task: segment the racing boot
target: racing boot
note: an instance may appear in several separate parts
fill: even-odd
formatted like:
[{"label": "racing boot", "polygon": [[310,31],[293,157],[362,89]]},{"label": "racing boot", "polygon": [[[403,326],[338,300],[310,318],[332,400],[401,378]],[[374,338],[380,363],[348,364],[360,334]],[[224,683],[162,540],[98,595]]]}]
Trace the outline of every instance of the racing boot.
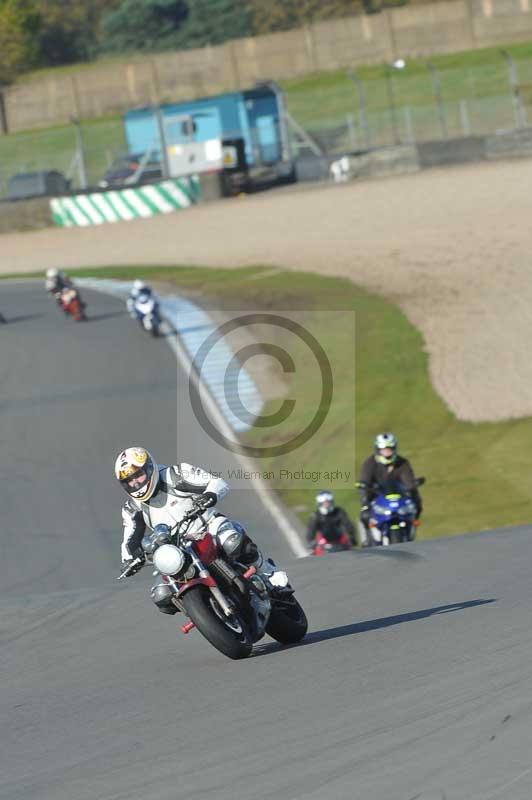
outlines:
[{"label": "racing boot", "polygon": [[286,572],[279,570],[271,558],[265,558],[254,541],[250,538],[245,530],[238,522],[226,520],[219,528],[217,532],[217,537],[229,561],[237,562],[246,567],[255,567],[257,573],[265,582],[272,595],[277,596],[292,592]]}]

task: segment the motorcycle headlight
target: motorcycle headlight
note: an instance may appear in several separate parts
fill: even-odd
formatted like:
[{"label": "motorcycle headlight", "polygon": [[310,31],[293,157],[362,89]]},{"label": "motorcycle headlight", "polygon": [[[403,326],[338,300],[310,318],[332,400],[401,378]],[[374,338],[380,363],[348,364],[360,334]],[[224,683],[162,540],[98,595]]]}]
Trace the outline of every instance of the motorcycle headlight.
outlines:
[{"label": "motorcycle headlight", "polygon": [[151,535],[146,535],[142,538],[141,545],[142,549],[147,555],[152,555],[155,549],[155,543],[154,543]]},{"label": "motorcycle headlight", "polygon": [[373,509],[377,514],[384,515],[390,515],[391,513],[390,509],[388,507],[377,504],[373,505]]},{"label": "motorcycle headlight", "polygon": [[153,563],[155,567],[160,573],[173,576],[177,574],[183,569],[185,562],[185,557],[182,551],[177,546],[166,544],[157,549],[153,557]]}]

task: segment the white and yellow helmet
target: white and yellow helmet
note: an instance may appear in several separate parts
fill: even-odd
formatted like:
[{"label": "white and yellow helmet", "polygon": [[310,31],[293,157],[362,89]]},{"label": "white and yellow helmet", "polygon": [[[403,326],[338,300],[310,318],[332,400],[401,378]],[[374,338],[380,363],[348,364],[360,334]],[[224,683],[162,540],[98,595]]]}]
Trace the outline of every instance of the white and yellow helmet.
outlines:
[{"label": "white and yellow helmet", "polygon": [[159,479],[159,471],[158,466],[149,452],[143,447],[134,446],[123,450],[118,456],[115,463],[115,476],[129,496],[141,502],[146,502],[152,497],[157,487]]},{"label": "white and yellow helmet", "polygon": [[393,433],[389,432],[383,432],[376,436],[374,444],[375,458],[378,463],[385,465],[391,465],[397,460],[397,440]]}]

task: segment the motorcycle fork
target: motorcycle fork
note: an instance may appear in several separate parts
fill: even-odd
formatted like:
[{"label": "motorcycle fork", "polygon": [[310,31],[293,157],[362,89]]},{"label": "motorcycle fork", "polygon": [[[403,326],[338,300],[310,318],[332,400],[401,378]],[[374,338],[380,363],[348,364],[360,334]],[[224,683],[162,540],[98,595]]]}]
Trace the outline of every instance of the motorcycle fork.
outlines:
[{"label": "motorcycle fork", "polygon": [[203,585],[207,586],[226,617],[231,617],[234,612],[233,604],[228,602],[223,593],[212,576],[195,553],[191,545],[186,549],[197,570],[199,580]]}]

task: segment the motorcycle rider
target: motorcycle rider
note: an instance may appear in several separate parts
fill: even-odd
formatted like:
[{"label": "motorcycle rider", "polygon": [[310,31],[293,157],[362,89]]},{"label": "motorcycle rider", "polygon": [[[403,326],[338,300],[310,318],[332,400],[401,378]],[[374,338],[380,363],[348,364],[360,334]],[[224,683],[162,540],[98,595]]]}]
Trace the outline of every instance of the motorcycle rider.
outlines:
[{"label": "motorcycle rider", "polygon": [[[125,449],[118,456],[115,463],[115,476],[129,496],[122,509],[124,533],[121,549],[122,569],[128,568],[135,558],[143,558],[141,542],[146,530],[163,523],[173,528],[196,506],[201,506],[203,519],[229,562],[236,561],[246,566],[255,566],[259,575],[264,579],[273,593],[289,587],[288,578],[285,572],[278,570],[271,559],[266,559],[239,522],[229,519],[215,509],[216,504],[228,493],[229,488],[225,481],[200,468],[184,463],[167,466],[157,464],[150,453],[143,447],[133,446]],[[171,601],[171,589],[162,580],[150,589],[152,600],[162,613],[173,614],[178,611]],[[203,528],[205,524],[200,518],[194,520],[188,532],[193,533]]]},{"label": "motorcycle rider", "polygon": [[74,285],[72,281],[64,272],[54,268],[49,268],[46,272],[45,288],[51,295],[55,296],[57,302],[61,307],[61,295],[64,290],[72,290],[77,292],[79,302],[81,307],[84,309],[85,305],[82,300],[79,292]]},{"label": "motorcycle rider", "polygon": [[141,294],[147,298],[152,296],[152,289],[142,280],[136,279],[133,284],[130,294],[126,301],[128,310],[133,319],[139,316],[136,310],[136,304],[139,297]]},{"label": "motorcycle rider", "polygon": [[65,288],[73,288],[72,282],[63,271],[61,271],[55,268],[49,268],[46,272],[46,276],[45,287],[47,291],[53,294],[60,292]]},{"label": "motorcycle rider", "polygon": [[337,543],[343,534],[347,535],[351,544],[356,546],[355,529],[353,523],[345,510],[335,504],[334,496],[330,491],[322,490],[316,496],[316,510],[311,516],[308,523],[306,536],[309,543],[312,544],[317,534],[320,532],[329,543]]},{"label": "motorcycle rider", "polygon": [[381,485],[390,480],[400,482],[416,506],[416,521],[422,514],[422,501],[416,483],[414,472],[409,461],[397,453],[398,445],[397,440],[393,433],[384,432],[378,434],[374,441],[374,453],[364,461],[360,473],[360,481],[367,485],[360,490],[361,500],[360,520],[368,532],[370,516],[370,504],[378,492],[376,485]]}]

